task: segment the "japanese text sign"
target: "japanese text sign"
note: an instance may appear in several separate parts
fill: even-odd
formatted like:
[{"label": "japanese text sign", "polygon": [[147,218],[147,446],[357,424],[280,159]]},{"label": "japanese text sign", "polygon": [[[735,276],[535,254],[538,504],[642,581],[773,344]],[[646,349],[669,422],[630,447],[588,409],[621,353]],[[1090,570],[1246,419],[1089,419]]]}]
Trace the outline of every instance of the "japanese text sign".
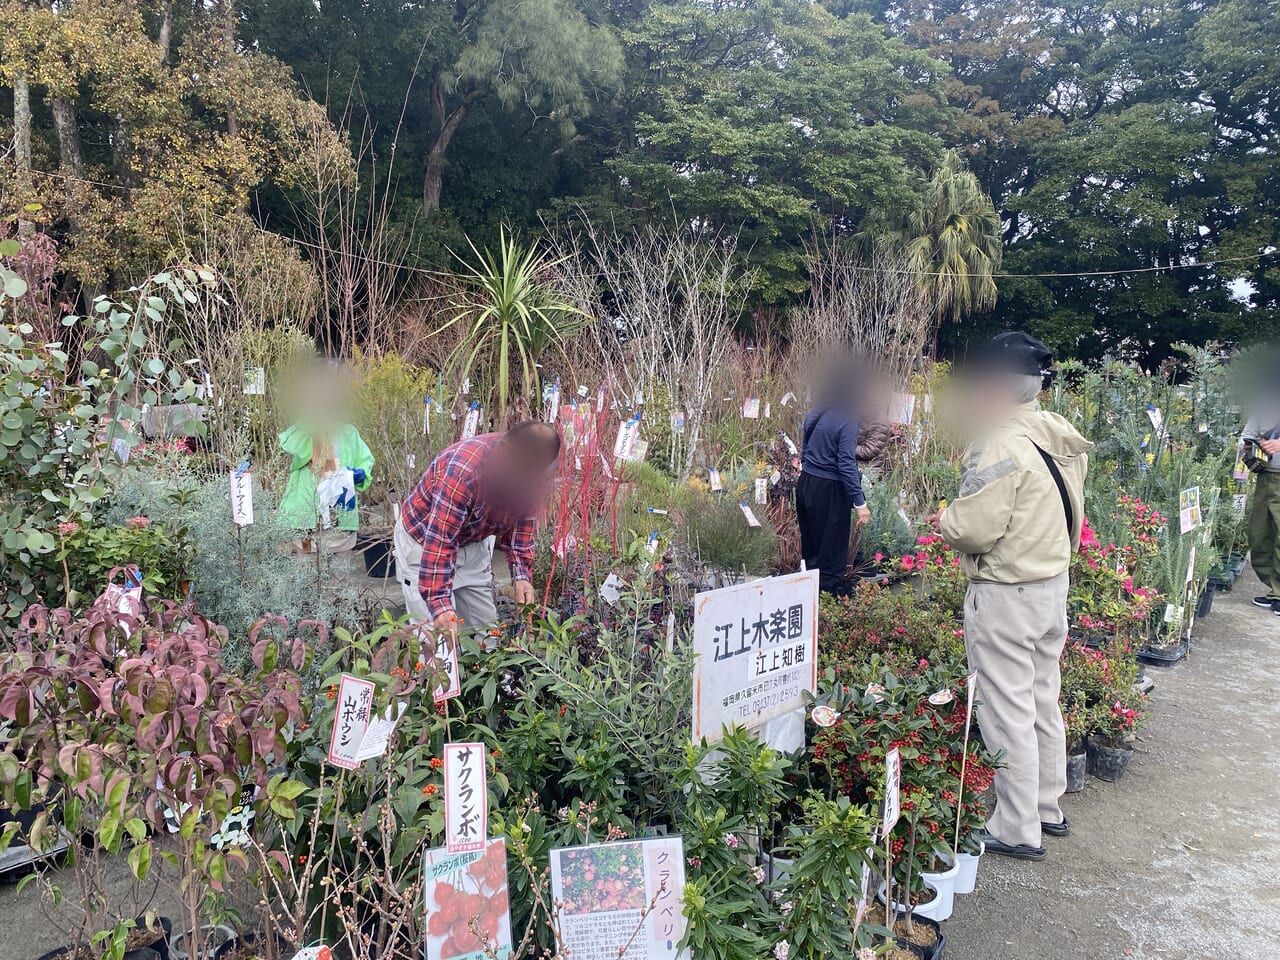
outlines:
[{"label": "japanese text sign", "polygon": [[816,687],[818,570],[764,579],[697,594],[694,603],[694,639],[693,740],[719,741],[725,727],[756,727],[804,706],[804,695]]},{"label": "japanese text sign", "polygon": [[230,491],[233,522],[240,527],[254,524],[252,474],[240,468],[231,473],[230,480]]},{"label": "japanese text sign", "polygon": [[336,696],[336,707],[328,755],[329,762],[341,768],[352,770],[360,766],[359,750],[369,725],[375,687],[373,682],[343,674]]},{"label": "japanese text sign", "polygon": [[561,905],[560,922],[566,952],[577,960],[675,960],[685,927],[682,899],[685,882],[683,841],[678,835],[557,849],[550,852],[552,899]]},{"label": "japanese text sign", "polygon": [[505,840],[496,837],[481,850],[450,854],[444,847],[425,851],[423,867],[423,880],[426,921],[426,960],[505,960],[512,955],[513,941],[508,905],[509,897]]},{"label": "japanese text sign", "polygon": [[886,752],[885,765],[885,780],[881,837],[887,837],[898,821],[900,814],[900,798],[901,764],[899,749],[895,747]]},{"label": "japanese text sign", "polygon": [[443,747],[445,802],[446,848],[449,853],[460,853],[483,849],[487,838],[487,784],[486,751],[483,743],[447,743]]}]

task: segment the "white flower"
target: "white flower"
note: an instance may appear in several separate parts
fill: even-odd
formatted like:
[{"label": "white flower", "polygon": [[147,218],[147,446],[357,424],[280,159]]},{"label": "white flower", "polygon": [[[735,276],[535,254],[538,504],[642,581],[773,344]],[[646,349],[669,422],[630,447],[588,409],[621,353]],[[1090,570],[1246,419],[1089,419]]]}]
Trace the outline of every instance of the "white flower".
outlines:
[{"label": "white flower", "polygon": [[859,949],[856,955],[856,960],[877,960],[875,950],[870,947],[864,947]]},{"label": "white flower", "polygon": [[736,835],[728,832],[724,837],[724,841],[730,848],[735,849],[739,847],[740,841]]},{"label": "white flower", "polygon": [[787,960],[789,953],[789,943],[785,941],[780,941],[773,948],[772,953],[775,960]]},{"label": "white flower", "polygon": [[793,908],[793,902],[788,900],[783,902],[779,905],[779,910],[784,917],[789,916],[789,915]]},{"label": "white flower", "polygon": [[765,880],[765,869],[761,866],[756,866],[751,869],[751,874],[754,880],[758,884],[762,884]]}]

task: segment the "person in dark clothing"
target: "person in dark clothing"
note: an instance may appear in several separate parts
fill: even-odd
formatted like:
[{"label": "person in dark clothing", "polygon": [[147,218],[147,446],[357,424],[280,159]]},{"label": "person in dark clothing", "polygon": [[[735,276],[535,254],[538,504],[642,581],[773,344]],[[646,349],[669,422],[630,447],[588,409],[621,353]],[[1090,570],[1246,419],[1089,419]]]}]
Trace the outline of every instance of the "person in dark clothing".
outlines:
[{"label": "person in dark clothing", "polygon": [[796,507],[802,554],[807,569],[819,569],[821,590],[839,596],[850,593],[847,575],[851,519],[851,511],[856,513],[858,526],[864,525],[871,518],[863,494],[857,454],[858,440],[857,412],[859,405],[857,368],[847,362],[832,370],[814,408],[806,416],[803,427],[802,462],[801,473],[796,486]]}]

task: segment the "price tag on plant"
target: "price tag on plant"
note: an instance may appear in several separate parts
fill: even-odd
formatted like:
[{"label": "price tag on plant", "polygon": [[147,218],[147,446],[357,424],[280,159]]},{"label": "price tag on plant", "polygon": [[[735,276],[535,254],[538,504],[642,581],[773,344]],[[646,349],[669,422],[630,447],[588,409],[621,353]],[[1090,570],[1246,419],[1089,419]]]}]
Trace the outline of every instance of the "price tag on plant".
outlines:
[{"label": "price tag on plant", "polygon": [[475,437],[478,433],[481,413],[479,402],[473,402],[469,407],[464,424],[462,435],[462,439],[469,439]]},{"label": "price tag on plant", "polygon": [[440,635],[437,639],[435,663],[436,669],[443,671],[445,675],[444,681],[437,685],[433,697],[435,703],[440,704],[449,699],[460,695],[460,672],[457,651],[457,644],[454,638]]},{"label": "price tag on plant", "polygon": [[767,504],[768,487],[768,482],[766,478],[756,478],[754,482],[754,498],[756,505],[763,505]]},{"label": "price tag on plant", "polygon": [[900,814],[901,761],[899,749],[895,747],[886,752],[883,810],[881,836],[887,838],[898,821]]},{"label": "price tag on plant", "polygon": [[710,488],[712,492],[718,492],[723,490],[720,472],[714,468],[708,470]]},{"label": "price tag on plant", "polygon": [[784,394],[780,400],[780,405],[785,408],[792,402],[796,400],[794,392],[789,391]]},{"label": "price tag on plant", "polygon": [[233,522],[238,526],[252,525],[254,521],[252,474],[242,468],[238,468],[230,474],[230,492]]},{"label": "price tag on plant", "polygon": [[758,419],[760,414],[760,402],[759,398],[748,398],[743,402],[742,413],[742,417],[746,419]]},{"label": "price tag on plant", "polygon": [[446,849],[452,854],[484,849],[487,837],[487,779],[486,750],[483,743],[450,743],[443,746]]},{"label": "price tag on plant", "polygon": [[360,762],[357,755],[369,724],[375,686],[373,682],[343,674],[336,695],[336,705],[328,755],[329,763],[344,769],[353,770],[359,768]]},{"label": "price tag on plant", "polygon": [[761,526],[760,522],[747,502],[744,500],[740,502],[740,508],[750,528],[757,528]]},{"label": "price tag on plant", "polygon": [[1195,529],[1201,524],[1200,488],[1196,486],[1180,491],[1179,499],[1180,533],[1185,534]]}]

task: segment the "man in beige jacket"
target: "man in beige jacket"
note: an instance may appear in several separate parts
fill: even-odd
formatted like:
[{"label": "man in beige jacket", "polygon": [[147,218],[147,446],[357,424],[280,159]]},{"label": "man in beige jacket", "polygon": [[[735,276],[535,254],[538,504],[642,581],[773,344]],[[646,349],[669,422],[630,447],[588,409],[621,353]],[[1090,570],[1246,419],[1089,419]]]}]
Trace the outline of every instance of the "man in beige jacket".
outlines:
[{"label": "man in beige jacket", "polygon": [[970,409],[966,411],[978,434],[967,453],[959,496],[934,519],[937,531],[959,551],[970,582],[966,598],[965,627],[970,668],[978,673],[977,715],[986,747],[1006,753],[1007,767],[996,774],[996,804],[985,835],[988,852],[1033,860],[1043,859],[1042,832],[1063,837],[1070,828],[1058,802],[1065,789],[1065,736],[1060,706],[1060,656],[1067,636],[1068,569],[1072,553],[1078,548],[1083,517],[1083,489],[1090,444],[1065,418],[1040,410],[1037,399],[1052,364],[1052,355],[1042,342],[1020,331],[997,336],[980,354],[965,380]]}]

